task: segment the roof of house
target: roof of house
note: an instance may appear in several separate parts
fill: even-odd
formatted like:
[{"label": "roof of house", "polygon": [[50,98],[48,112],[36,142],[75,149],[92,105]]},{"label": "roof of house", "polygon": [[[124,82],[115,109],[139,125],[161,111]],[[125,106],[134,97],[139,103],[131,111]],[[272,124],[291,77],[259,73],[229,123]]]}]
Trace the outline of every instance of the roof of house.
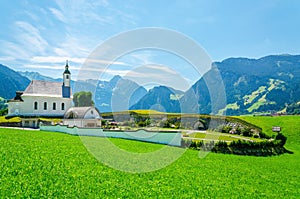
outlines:
[{"label": "roof of house", "polygon": [[64,118],[67,119],[83,119],[85,117],[86,113],[92,109],[92,110],[96,110],[99,114],[100,116],[100,113],[98,109],[94,107],[90,106],[88,107],[72,107],[68,109],[64,115]]},{"label": "roof of house", "polygon": [[42,95],[57,96],[61,96],[62,94],[62,83],[60,82],[53,82],[37,80],[32,80],[25,90],[23,94],[23,96],[26,95]]}]

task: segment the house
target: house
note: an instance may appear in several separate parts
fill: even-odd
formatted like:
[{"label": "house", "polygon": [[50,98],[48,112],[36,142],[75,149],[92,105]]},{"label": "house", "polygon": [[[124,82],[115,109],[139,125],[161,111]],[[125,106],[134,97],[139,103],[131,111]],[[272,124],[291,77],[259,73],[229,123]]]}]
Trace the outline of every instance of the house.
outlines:
[{"label": "house", "polygon": [[74,127],[74,126],[87,128],[96,127],[101,127],[101,120],[100,113],[97,108],[90,106],[92,107],[72,107],[65,113],[63,121],[63,125],[66,125],[70,127]]},{"label": "house", "polygon": [[53,118],[62,118],[65,114],[66,110],[72,107],[72,99],[70,83],[71,79],[71,74],[69,70],[68,62],[67,61],[63,75],[63,82],[52,82],[46,81],[32,80],[25,90],[26,91],[17,91],[16,96],[12,99],[8,101],[8,113],[7,118],[16,117],[20,117],[22,121],[22,127],[38,127],[38,122],[40,117]]}]

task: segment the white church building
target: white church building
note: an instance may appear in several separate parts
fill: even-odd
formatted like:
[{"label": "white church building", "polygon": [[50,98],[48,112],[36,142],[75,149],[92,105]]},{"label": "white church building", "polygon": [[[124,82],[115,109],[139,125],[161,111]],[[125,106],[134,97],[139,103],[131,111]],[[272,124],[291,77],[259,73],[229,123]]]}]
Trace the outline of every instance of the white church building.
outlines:
[{"label": "white church building", "polygon": [[68,109],[72,107],[72,97],[70,81],[71,81],[71,74],[69,70],[68,62],[67,61],[63,75],[63,82],[53,82],[36,80],[32,80],[25,90],[26,91],[17,91],[16,96],[12,99],[8,101],[8,113],[7,118],[16,117],[20,117],[22,121],[22,127],[38,127],[38,122],[40,117],[51,118],[62,118]]}]

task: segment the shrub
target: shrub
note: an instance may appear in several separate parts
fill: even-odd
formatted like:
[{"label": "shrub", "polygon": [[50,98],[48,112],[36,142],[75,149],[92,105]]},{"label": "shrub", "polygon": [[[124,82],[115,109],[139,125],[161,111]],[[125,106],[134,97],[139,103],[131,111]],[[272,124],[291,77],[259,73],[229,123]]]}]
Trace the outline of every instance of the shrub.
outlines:
[{"label": "shrub", "polygon": [[270,139],[271,137],[266,134],[262,132],[259,132],[259,137],[261,138]]},{"label": "shrub", "polygon": [[286,143],[287,137],[285,137],[282,133],[278,133],[275,138],[275,140],[281,141],[280,142],[280,146],[282,146]]},{"label": "shrub", "polygon": [[235,133],[237,134],[241,134],[242,130],[239,126],[235,129]]},{"label": "shrub", "polygon": [[232,129],[232,127],[230,126],[224,126],[222,129],[222,133],[229,133]]},{"label": "shrub", "polygon": [[242,131],[242,135],[247,137],[251,137],[252,135],[251,129],[249,128],[244,128]]}]

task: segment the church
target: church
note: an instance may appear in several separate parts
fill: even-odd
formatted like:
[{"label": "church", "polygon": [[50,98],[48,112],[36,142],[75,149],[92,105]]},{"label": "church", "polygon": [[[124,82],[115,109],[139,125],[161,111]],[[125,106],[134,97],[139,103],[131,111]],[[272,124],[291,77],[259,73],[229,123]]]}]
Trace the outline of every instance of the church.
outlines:
[{"label": "church", "polygon": [[12,99],[8,101],[8,113],[7,118],[16,117],[20,117],[22,121],[22,127],[32,127],[37,128],[39,124],[38,125],[39,118],[45,117],[46,118],[63,118],[67,110],[72,107],[72,103],[71,80],[71,74],[69,70],[68,60],[67,62],[63,74],[63,82],[53,82],[36,80],[32,80],[25,90],[26,91],[16,91],[16,96]]}]

